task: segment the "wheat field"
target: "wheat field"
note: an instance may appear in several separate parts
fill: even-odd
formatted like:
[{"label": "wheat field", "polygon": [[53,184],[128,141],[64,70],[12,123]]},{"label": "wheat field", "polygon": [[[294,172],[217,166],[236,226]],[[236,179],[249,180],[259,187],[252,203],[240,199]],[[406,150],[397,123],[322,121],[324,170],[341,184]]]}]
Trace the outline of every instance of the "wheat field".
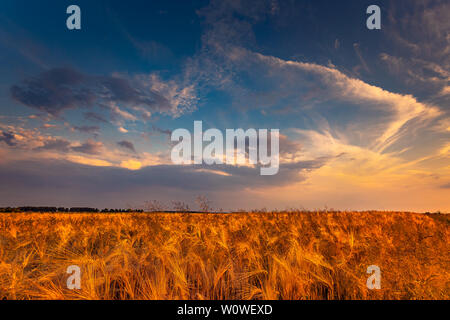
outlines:
[{"label": "wheat field", "polygon": [[[266,213],[201,214],[163,213],[122,213],[108,214],[22,213],[0,214],[0,299],[296,299],[450,299],[450,237],[448,216],[392,212],[270,212]],[[381,268],[381,290],[369,290],[365,284],[369,274],[365,271],[370,264]],[[75,264],[81,268],[81,290],[68,290],[66,268]]]}]

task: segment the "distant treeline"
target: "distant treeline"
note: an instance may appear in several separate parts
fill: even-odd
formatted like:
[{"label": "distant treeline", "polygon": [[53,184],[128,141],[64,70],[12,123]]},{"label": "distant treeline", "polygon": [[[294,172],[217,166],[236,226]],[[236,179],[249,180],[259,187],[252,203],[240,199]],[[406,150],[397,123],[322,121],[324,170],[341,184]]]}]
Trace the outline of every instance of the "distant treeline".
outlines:
[{"label": "distant treeline", "polygon": [[69,208],[61,207],[38,207],[26,206],[24,207],[8,207],[0,208],[0,212],[6,213],[21,212],[69,212],[74,213],[89,212],[96,213],[101,212],[106,213],[111,212],[109,213],[126,212],[144,212],[140,209],[110,209],[106,208],[101,210],[97,208],[83,207],[73,207]]}]

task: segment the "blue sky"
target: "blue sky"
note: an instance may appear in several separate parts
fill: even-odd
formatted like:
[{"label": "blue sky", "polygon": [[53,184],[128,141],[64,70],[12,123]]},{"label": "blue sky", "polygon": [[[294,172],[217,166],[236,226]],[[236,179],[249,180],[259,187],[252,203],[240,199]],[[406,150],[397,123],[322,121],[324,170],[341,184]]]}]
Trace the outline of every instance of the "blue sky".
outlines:
[{"label": "blue sky", "polygon": [[[192,202],[196,195],[206,195],[221,208],[288,207],[320,208],[326,206],[341,209],[449,210],[450,160],[449,121],[450,69],[449,3],[445,1],[234,1],[2,1],[0,15],[0,178],[11,183],[0,188],[0,205],[40,205],[139,206],[148,200]],[[273,177],[259,177],[256,168],[233,166],[175,166],[170,161],[170,132],[177,128],[193,129],[193,120],[202,120],[205,128],[280,128],[281,173]],[[76,3],[82,12],[82,30],[67,30],[65,8]],[[365,9],[373,3],[381,7],[382,30],[367,30]]]}]

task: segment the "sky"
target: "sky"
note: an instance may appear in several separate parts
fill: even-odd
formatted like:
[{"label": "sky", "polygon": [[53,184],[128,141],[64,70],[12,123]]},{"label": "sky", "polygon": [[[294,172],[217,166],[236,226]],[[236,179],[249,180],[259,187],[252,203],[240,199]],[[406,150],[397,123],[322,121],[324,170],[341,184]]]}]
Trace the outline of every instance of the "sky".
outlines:
[{"label": "sky", "polygon": [[[287,208],[357,210],[450,211],[450,3],[444,0],[352,1],[261,0],[127,1],[44,1],[1,0],[0,8],[0,206],[41,206],[142,207],[147,201],[156,200],[170,207],[173,201],[183,201],[195,209],[195,198],[200,195],[208,198],[214,208],[226,210]],[[275,176],[260,176],[257,166],[230,164],[174,165],[171,160],[171,132],[180,127],[192,131],[195,120],[203,121],[203,129],[263,128],[280,130],[280,170]],[[381,30],[368,30],[366,8],[373,3],[381,7]],[[74,3],[81,8],[81,30],[68,30],[66,8]]]}]

